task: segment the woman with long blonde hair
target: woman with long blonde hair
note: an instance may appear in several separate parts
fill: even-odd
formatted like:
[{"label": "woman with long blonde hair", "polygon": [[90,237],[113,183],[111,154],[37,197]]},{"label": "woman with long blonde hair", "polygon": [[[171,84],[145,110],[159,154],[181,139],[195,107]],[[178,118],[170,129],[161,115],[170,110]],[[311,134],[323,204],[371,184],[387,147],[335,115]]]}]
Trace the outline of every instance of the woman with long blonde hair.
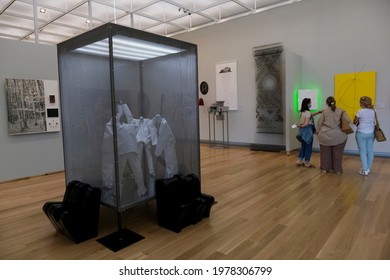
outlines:
[{"label": "woman with long blonde hair", "polygon": [[373,149],[374,141],[375,115],[374,107],[373,107],[371,98],[367,96],[362,96],[360,99],[360,105],[361,109],[357,112],[354,118],[354,123],[357,127],[355,137],[359,151],[360,158],[361,162],[361,169],[358,173],[362,175],[367,176],[370,172],[373,163],[374,155]]}]

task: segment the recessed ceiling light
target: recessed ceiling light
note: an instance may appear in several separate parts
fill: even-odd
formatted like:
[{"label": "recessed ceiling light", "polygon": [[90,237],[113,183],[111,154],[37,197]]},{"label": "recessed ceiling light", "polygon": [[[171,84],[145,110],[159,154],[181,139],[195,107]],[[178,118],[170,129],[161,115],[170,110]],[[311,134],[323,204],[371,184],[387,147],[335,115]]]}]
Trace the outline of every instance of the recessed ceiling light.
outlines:
[{"label": "recessed ceiling light", "polygon": [[90,19],[86,19],[86,23],[91,23],[91,20]]},{"label": "recessed ceiling light", "polygon": [[40,12],[42,13],[46,13],[46,9],[44,8],[40,8]]},{"label": "recessed ceiling light", "polygon": [[[139,61],[156,57],[160,57],[165,55],[177,53],[184,51],[183,49],[167,46],[156,43],[141,40],[132,38],[129,38],[118,35],[118,36],[113,37],[114,48],[113,49],[113,57],[119,58]],[[106,39],[101,41],[79,48],[75,50],[76,52],[99,55],[102,56],[109,56],[108,48],[109,44],[108,39]]]}]

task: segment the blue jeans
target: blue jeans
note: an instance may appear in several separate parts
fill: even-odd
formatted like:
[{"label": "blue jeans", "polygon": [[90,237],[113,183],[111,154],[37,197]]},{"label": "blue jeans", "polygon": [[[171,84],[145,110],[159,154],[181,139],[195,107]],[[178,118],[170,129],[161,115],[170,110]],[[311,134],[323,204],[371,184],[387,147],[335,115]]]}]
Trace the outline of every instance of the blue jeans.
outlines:
[{"label": "blue jeans", "polygon": [[301,142],[301,147],[298,156],[299,160],[303,160],[304,159],[306,163],[310,162],[312,151],[313,141],[309,144],[304,141]]},{"label": "blue jeans", "polygon": [[374,132],[370,133],[364,133],[357,131],[355,135],[356,140],[359,151],[360,158],[361,162],[361,166],[363,171],[371,170],[372,164],[373,164],[374,154],[373,150],[374,140]]}]

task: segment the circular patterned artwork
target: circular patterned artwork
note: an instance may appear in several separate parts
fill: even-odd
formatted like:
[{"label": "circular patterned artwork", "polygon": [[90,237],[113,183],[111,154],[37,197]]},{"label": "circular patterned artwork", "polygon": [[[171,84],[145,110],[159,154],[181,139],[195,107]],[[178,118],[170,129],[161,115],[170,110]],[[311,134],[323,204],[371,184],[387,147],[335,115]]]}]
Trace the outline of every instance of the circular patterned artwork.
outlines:
[{"label": "circular patterned artwork", "polygon": [[277,83],[277,79],[272,75],[271,74],[267,74],[263,79],[262,82],[262,86],[267,90],[273,90],[275,87]]},{"label": "circular patterned artwork", "polygon": [[206,95],[208,92],[209,88],[207,82],[203,81],[202,83],[201,81],[200,88],[200,92],[204,95]]}]

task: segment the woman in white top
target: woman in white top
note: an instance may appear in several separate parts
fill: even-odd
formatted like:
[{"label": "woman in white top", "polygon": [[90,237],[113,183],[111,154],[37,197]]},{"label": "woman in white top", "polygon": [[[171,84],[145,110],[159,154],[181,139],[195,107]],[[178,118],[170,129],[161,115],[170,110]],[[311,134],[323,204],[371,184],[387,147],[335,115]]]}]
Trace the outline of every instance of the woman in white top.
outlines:
[{"label": "woman in white top", "polygon": [[375,112],[373,107],[371,98],[363,95],[360,99],[360,103],[361,109],[356,114],[353,123],[357,126],[357,130],[355,136],[360,155],[361,165],[362,169],[358,172],[362,175],[367,176],[370,172],[373,163],[374,155],[373,149],[374,139],[375,117]]}]

